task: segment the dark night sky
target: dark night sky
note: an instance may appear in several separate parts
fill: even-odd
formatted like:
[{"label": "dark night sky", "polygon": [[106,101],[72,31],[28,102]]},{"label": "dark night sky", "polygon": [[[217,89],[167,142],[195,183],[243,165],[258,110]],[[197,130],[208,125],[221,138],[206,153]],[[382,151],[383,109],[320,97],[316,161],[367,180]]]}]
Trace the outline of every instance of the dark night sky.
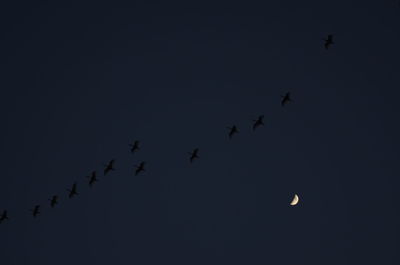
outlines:
[{"label": "dark night sky", "polygon": [[[0,42],[1,92],[0,102],[1,142],[0,211],[7,208],[11,220],[0,225],[0,264],[91,264],[192,265],[235,264],[316,265],[399,264],[400,214],[396,201],[400,184],[398,163],[400,140],[399,112],[400,6],[396,1],[360,1],[275,0],[271,1],[125,1],[97,1],[59,4],[34,1],[3,3],[0,12],[1,38]],[[85,177],[93,170],[102,171],[103,163],[116,158],[116,171],[104,177],[90,190]],[[149,162],[143,175],[133,176],[134,165],[143,160]],[[265,114],[265,126],[251,132],[252,119]],[[293,102],[284,108],[280,107],[280,96],[288,91],[292,92]],[[142,150],[131,156],[128,144],[135,139],[141,140]],[[68,200],[66,189],[78,181],[79,196]],[[196,147],[200,148],[200,159],[190,165],[187,153]],[[229,141],[226,127],[236,123],[241,132]],[[47,199],[54,194],[60,194],[60,204],[54,209],[49,208]],[[327,52],[321,40],[329,34],[333,34],[335,43]],[[42,214],[34,220],[28,211],[36,204],[43,205]],[[302,202],[294,208],[288,205],[294,193],[299,193]]]}]

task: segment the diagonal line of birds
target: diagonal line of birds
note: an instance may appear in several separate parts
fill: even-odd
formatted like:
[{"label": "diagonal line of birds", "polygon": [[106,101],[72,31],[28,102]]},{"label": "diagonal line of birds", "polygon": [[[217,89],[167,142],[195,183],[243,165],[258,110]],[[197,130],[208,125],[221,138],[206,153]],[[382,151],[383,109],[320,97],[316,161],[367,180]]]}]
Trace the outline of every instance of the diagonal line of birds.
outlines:
[{"label": "diagonal line of birds", "polygon": [[[74,182],[70,188],[66,190],[69,200],[76,196],[79,195],[78,190],[78,183]],[[259,115],[257,119],[252,120],[252,127],[251,127],[253,131],[257,130],[259,127],[264,126],[264,115]],[[87,184],[92,188],[98,180],[98,175],[96,171],[92,171],[90,175],[85,177],[88,179]],[[103,174],[105,176],[111,172],[115,170],[114,163],[115,165],[115,159],[111,159],[104,167]],[[146,171],[146,163],[147,162],[143,161],[138,164],[135,167],[134,175],[136,176]],[[189,162],[192,163],[196,160],[200,158],[199,153],[199,148],[195,148],[190,152],[188,153],[189,157]],[[141,149],[139,140],[135,140],[132,144],[129,144],[131,154],[137,153]],[[233,126],[227,127],[228,131],[228,135],[229,139],[233,139],[234,135],[239,133],[239,128],[235,125],[231,125]],[[281,96],[281,106],[283,107],[293,100],[289,91],[285,95]],[[41,213],[42,205],[34,205],[34,207],[30,210],[31,214],[34,218],[38,217]],[[333,35],[329,34],[327,38],[323,39],[324,43],[324,47],[327,51],[331,45],[334,44],[333,39]],[[59,195],[54,195],[49,199],[48,199],[50,207],[53,208],[57,206],[59,202]],[[3,210],[3,211],[0,217],[0,224],[6,221],[10,220],[8,210]],[[290,203],[293,206],[298,204],[299,198],[296,193]]]}]

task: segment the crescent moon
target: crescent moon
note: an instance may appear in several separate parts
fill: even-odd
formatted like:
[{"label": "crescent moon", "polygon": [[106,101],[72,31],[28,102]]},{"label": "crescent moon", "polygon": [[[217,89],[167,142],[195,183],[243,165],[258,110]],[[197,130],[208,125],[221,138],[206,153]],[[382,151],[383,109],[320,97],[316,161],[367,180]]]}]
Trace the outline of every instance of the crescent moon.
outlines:
[{"label": "crescent moon", "polygon": [[290,204],[290,205],[294,206],[298,204],[299,200],[299,198],[297,194],[295,194],[293,199]]}]

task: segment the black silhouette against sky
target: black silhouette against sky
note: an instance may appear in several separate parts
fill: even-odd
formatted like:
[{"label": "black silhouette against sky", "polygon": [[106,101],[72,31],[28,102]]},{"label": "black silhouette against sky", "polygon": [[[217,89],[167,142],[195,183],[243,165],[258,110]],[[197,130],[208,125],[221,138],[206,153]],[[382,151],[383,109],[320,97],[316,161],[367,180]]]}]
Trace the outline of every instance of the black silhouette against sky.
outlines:
[{"label": "black silhouette against sky", "polygon": [[[397,199],[400,182],[398,162],[400,142],[399,107],[400,8],[397,1],[275,1],[146,1],[45,2],[32,1],[3,3],[0,12],[1,27],[0,136],[1,142],[0,211],[7,210],[8,219],[0,224],[1,264],[94,264],[189,265],[238,264],[311,265],[399,264],[399,209]],[[264,125],[252,131],[253,121],[264,114]],[[79,194],[68,200],[68,190],[76,182]],[[93,171],[97,171],[98,182],[90,188],[88,177]],[[187,154],[199,147],[199,157],[191,164]],[[113,158],[115,170],[103,175],[104,166]],[[323,41],[331,33],[335,43],[325,50]],[[229,139],[227,127],[234,126],[241,132]],[[296,192],[301,202],[295,208],[288,205]],[[288,92],[292,100],[281,107],[281,96]],[[146,161],[145,170],[135,176],[136,166]],[[131,145],[136,140],[140,141],[140,149],[131,154]],[[31,211],[40,204],[40,213],[34,219]],[[52,209],[48,200],[57,195],[57,203]]]}]

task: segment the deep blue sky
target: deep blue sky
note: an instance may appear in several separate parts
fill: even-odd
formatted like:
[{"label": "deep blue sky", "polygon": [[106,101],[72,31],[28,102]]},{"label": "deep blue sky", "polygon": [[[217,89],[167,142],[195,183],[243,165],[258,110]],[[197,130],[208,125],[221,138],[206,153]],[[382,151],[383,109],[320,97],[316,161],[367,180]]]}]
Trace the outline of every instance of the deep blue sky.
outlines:
[{"label": "deep blue sky", "polygon": [[[275,0],[271,1],[105,1],[56,3],[10,2],[0,8],[0,89],[1,146],[0,211],[7,208],[11,220],[0,225],[0,264],[94,264],[189,265],[237,264],[314,265],[399,264],[399,231],[400,215],[397,203],[400,172],[398,165],[400,141],[399,112],[400,7],[396,1],[316,1]],[[89,189],[85,176],[93,170],[102,171],[102,165],[112,158],[116,159],[116,171],[100,180],[94,188]],[[250,122],[260,114],[265,114],[265,126],[253,133]],[[147,172],[137,177],[133,175],[134,165],[143,160],[148,162]],[[141,140],[143,150],[132,156],[127,145],[135,139]],[[74,181],[78,182],[79,196],[69,201],[66,190]],[[200,159],[190,166],[187,153],[195,147],[200,148]],[[284,108],[280,107],[280,96],[288,91],[292,92],[293,102]],[[53,193],[61,196],[59,207],[50,210],[47,200]],[[324,50],[322,38],[333,33],[335,43],[329,51]],[[241,132],[229,142],[226,127],[234,123]],[[35,220],[28,211],[36,204],[43,205],[42,214]],[[300,194],[301,202],[297,207],[289,207],[293,193]]]}]

